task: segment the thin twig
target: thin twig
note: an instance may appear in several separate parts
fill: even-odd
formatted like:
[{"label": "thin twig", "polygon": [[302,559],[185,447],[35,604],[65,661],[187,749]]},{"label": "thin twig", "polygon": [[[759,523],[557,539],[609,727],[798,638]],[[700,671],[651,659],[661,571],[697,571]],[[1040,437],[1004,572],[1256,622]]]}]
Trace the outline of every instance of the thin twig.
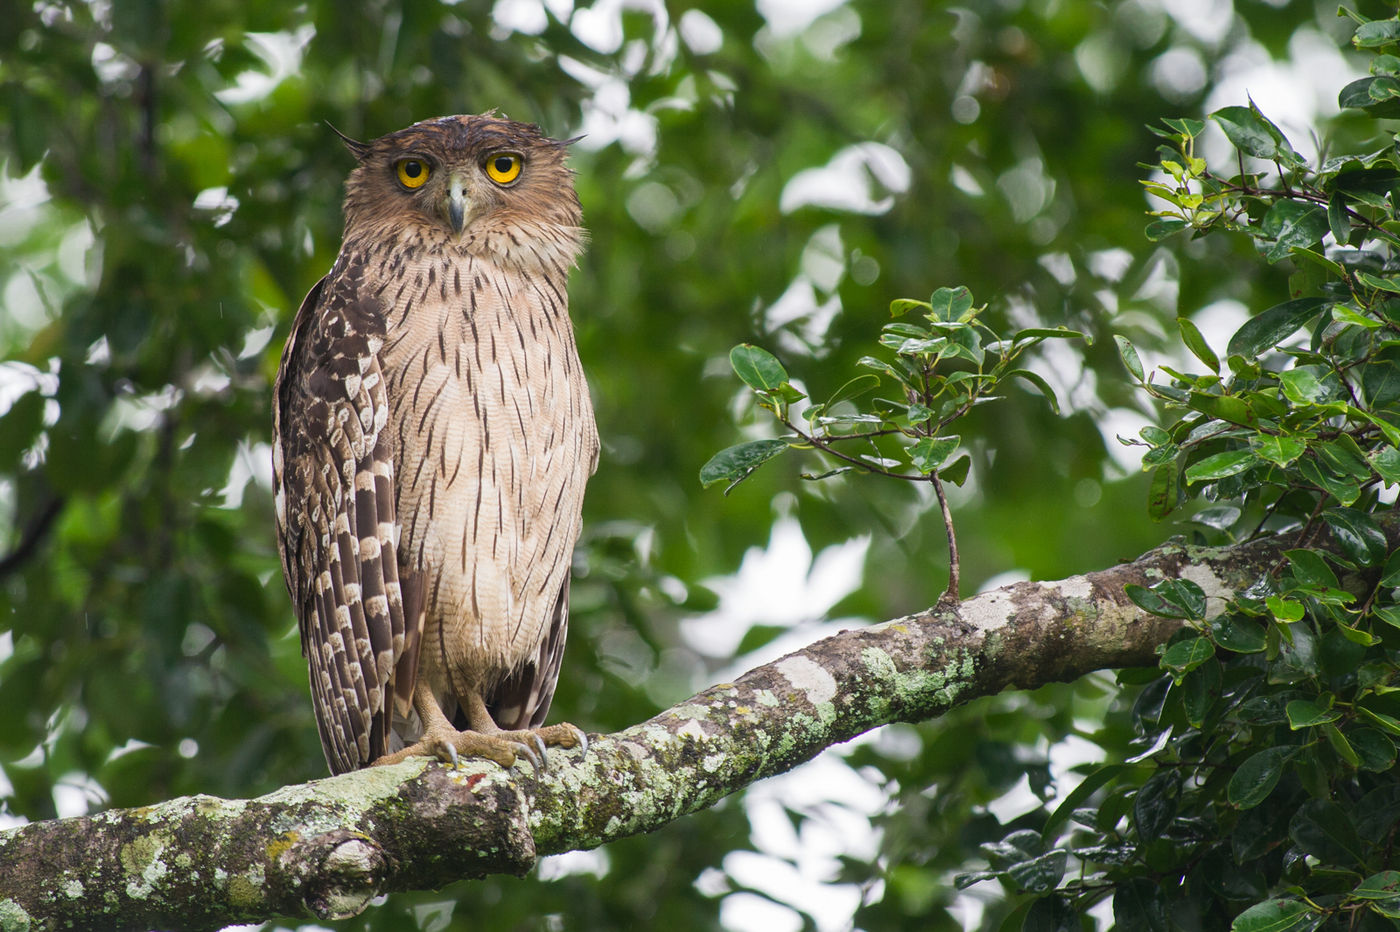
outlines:
[{"label": "thin twig", "polygon": [[949,583],[941,602],[955,604],[960,601],[960,563],[953,520],[944,487],[936,472],[930,473],[928,477],[936,492],[940,507],[947,537],[949,553]]},{"label": "thin twig", "polygon": [[51,498],[28,522],[19,541],[11,553],[0,559],[0,579],[15,571],[35,553],[40,543],[66,503],[60,495]]}]

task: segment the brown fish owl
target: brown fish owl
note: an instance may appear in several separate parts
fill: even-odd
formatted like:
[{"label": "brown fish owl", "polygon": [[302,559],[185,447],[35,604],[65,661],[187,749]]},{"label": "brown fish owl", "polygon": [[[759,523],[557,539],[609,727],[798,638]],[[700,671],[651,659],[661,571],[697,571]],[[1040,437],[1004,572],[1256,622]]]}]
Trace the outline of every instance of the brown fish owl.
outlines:
[{"label": "brown fish owl", "polygon": [[568,313],[565,281],[583,246],[580,209],[562,144],[531,126],[486,115],[427,120],[367,143],[345,140],[358,163],[346,183],[344,240],[338,260],[300,305],[276,380],[274,464],[279,541],[284,573],[297,614],[322,746],[333,773],[420,755],[488,757],[509,768],[518,755],[541,767],[547,745],[586,745],[583,733],[570,724],[541,727],[554,694],[567,631],[570,558],[579,532],[585,483],[597,462],[599,440]]}]

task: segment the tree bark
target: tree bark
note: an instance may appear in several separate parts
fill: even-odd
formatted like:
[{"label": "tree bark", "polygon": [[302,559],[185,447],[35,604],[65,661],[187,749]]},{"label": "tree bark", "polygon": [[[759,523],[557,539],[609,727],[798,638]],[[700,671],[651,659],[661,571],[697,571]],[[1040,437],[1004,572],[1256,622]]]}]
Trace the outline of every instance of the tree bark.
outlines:
[{"label": "tree bark", "polygon": [[424,758],[315,781],[246,801],[195,795],[145,807],[31,824],[0,834],[0,930],[140,928],[217,929],[225,924],[280,918],[337,918],[357,914],[380,892],[436,888],[463,877],[527,872],[539,856],[595,847],[614,839],[651,831],[765,777],[787,771],[833,745],[889,722],[927,720],[980,696],[1075,678],[1098,669],[1156,665],[1156,651],[1183,623],[1146,614],[1124,596],[1124,585],[1184,577],[1198,583],[1208,596],[1208,617],[1279,561],[1296,538],[1287,535],[1215,550],[1169,543],[1128,564],[1055,582],[1024,582],[989,591],[957,604],[837,634],[713,687],[633,728],[594,738],[587,752],[554,750],[548,771],[535,775],[523,764],[508,772],[489,762],[464,761],[458,770]]}]

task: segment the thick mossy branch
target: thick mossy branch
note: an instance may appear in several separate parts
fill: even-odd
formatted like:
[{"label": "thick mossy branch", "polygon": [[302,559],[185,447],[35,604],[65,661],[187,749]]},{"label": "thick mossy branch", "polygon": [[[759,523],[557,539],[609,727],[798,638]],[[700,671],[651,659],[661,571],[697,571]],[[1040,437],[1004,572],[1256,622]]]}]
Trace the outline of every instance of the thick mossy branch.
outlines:
[{"label": "thick mossy branch", "polygon": [[1072,679],[1097,669],[1156,664],[1155,650],[1181,623],[1144,614],[1123,595],[1125,583],[1149,585],[1163,578],[1191,578],[1208,594],[1211,613],[1273,566],[1294,542],[1289,536],[1219,550],[1166,545],[1129,564],[1056,582],[1019,583],[978,595],[959,604],[835,635],[697,695],[640,725],[595,739],[587,752],[554,751],[550,770],[535,777],[523,763],[509,774],[489,762],[465,762],[459,771],[422,759],[293,786],[251,801],[192,796],[147,807],[31,824],[0,835],[0,930],[148,927],[209,928],[276,917],[341,917],[356,914],[379,892],[439,887],[458,878],[527,871],[539,855],[594,847],[616,838],[649,831],[709,805],[756,780],[789,770],[835,744],[891,721],[923,721],[980,696]]}]

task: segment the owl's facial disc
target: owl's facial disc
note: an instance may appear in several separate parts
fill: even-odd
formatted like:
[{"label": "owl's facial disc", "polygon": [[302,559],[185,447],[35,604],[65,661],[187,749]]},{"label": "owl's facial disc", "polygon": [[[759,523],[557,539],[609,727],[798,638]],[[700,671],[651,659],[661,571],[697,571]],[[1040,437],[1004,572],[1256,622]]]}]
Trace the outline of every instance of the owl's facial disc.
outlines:
[{"label": "owl's facial disc", "polygon": [[443,204],[447,218],[455,233],[460,235],[465,228],[470,206],[470,200],[468,195],[465,180],[459,172],[453,172],[450,176],[445,200]]}]

